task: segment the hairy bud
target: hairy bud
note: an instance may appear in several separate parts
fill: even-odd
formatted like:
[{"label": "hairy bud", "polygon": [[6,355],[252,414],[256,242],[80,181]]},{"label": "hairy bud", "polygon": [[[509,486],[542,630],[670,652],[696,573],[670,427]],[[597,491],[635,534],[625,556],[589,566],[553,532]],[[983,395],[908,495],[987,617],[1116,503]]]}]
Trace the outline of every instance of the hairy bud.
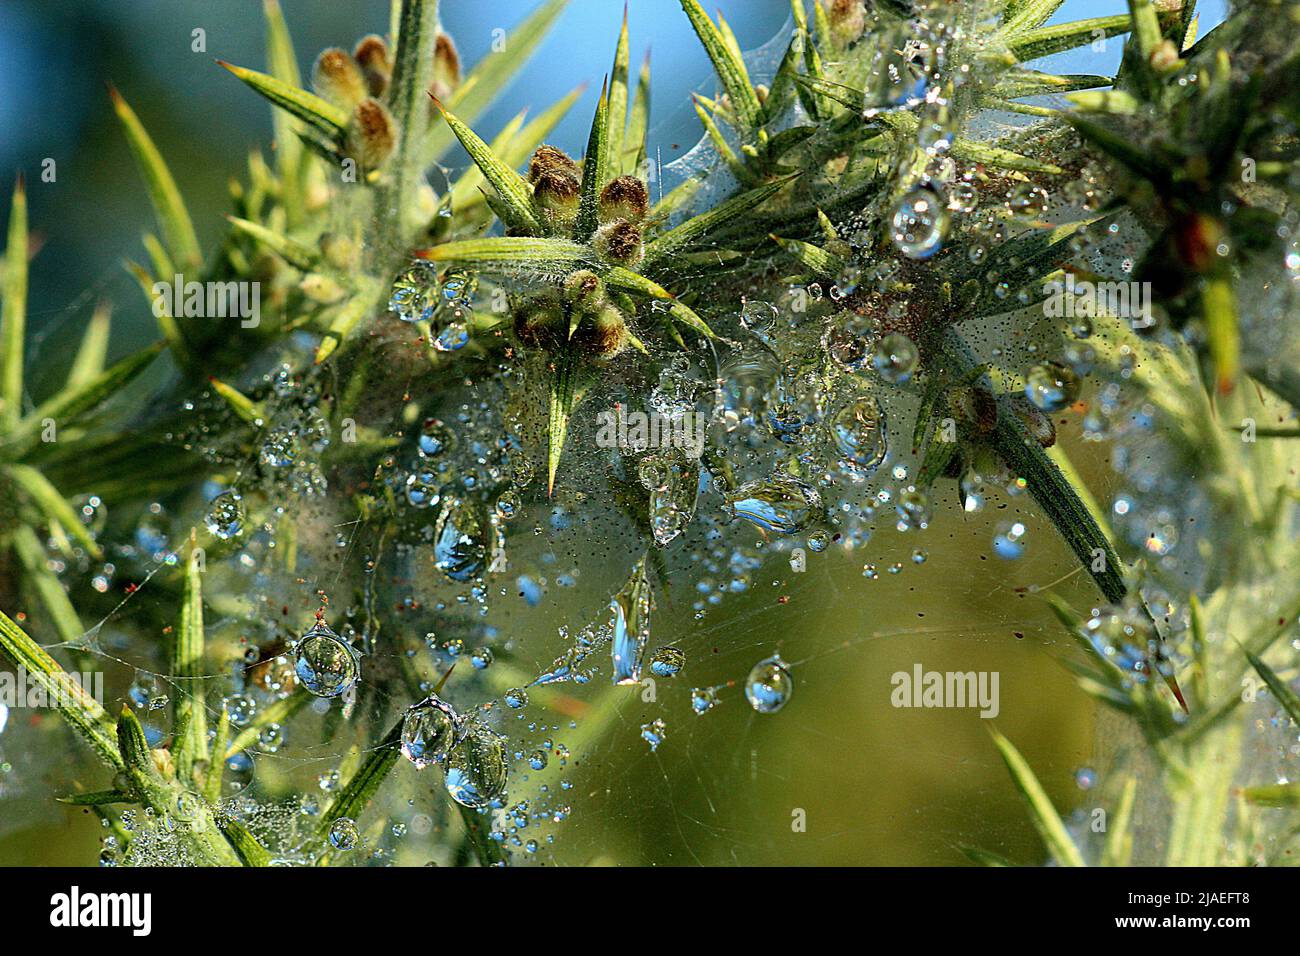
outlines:
[{"label": "hairy bud", "polygon": [[557,296],[546,295],[528,298],[514,312],[513,321],[516,338],[526,347],[554,350],[567,338],[567,324],[563,307]]},{"label": "hairy bud", "polygon": [[350,151],[365,169],[377,169],[388,157],[394,149],[398,133],[396,121],[382,103],[372,98],[367,98],[358,103],[353,112],[348,131]]},{"label": "hairy bud", "polygon": [[598,218],[603,222],[619,219],[624,219],[630,222],[639,223],[644,219],[649,207],[648,192],[644,183],[634,176],[620,176],[607,184],[601,192],[598,201]]},{"label": "hairy bud", "polygon": [[617,219],[600,226],[594,237],[594,246],[601,258],[607,261],[631,268],[636,266],[644,256],[644,249],[641,232],[638,227],[624,219]]},{"label": "hairy bud", "polygon": [[573,273],[565,280],[564,289],[566,300],[574,310],[586,313],[594,313],[606,304],[606,291],[604,281],[591,270],[580,270]]},{"label": "hairy bud", "polygon": [[312,85],[319,95],[337,105],[352,109],[368,96],[366,82],[360,66],[346,51],[338,48],[328,48],[320,53],[315,62],[312,72]]},{"label": "hairy bud", "polygon": [[577,216],[580,202],[580,184],[574,176],[563,171],[556,170],[544,172],[538,177],[534,185],[534,204],[540,214],[554,227],[565,227],[573,223]]},{"label": "hairy bud", "polygon": [[622,313],[611,305],[607,305],[578,327],[575,337],[580,347],[584,349],[592,360],[602,362],[612,359],[626,348],[628,341],[628,329]]},{"label": "hairy bud", "polygon": [[530,161],[528,178],[529,182],[535,184],[544,173],[551,172],[560,172],[565,173],[576,180],[578,176],[578,168],[576,163],[563,151],[551,146],[544,144],[538,147]]},{"label": "hairy bud", "polygon": [[830,24],[832,41],[838,47],[844,47],[859,39],[866,30],[866,7],[862,0],[817,0],[826,12],[827,20]]},{"label": "hairy bud", "polygon": [[461,80],[460,59],[454,43],[448,34],[439,31],[435,42],[434,65],[432,78],[429,91],[436,98],[440,100],[446,99],[459,88]]},{"label": "hairy bud", "polygon": [[381,37],[371,34],[361,39],[354,48],[353,57],[361,68],[370,95],[374,97],[382,96],[388,88],[391,79],[392,63],[387,45]]}]

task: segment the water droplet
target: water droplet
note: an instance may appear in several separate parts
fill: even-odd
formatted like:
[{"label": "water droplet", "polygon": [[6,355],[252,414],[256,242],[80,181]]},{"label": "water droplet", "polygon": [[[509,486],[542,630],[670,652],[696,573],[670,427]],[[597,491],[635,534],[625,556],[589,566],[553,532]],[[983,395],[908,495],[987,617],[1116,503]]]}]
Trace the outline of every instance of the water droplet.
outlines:
[{"label": "water droplet", "polygon": [[885,335],[878,344],[872,360],[873,367],[883,380],[892,384],[902,384],[910,379],[919,362],[919,353],[913,341],[902,333],[894,332]]},{"label": "water droplet", "polygon": [[423,421],[417,443],[417,450],[421,457],[430,458],[440,455],[454,444],[455,436],[451,429],[443,422],[436,418],[428,418]]},{"label": "water droplet", "polygon": [[261,447],[259,453],[259,459],[262,464],[272,467],[286,467],[293,464],[297,456],[297,440],[295,430],[288,426],[279,426],[271,430]]},{"label": "water droplet", "polygon": [[716,688],[711,687],[693,688],[691,692],[691,703],[693,711],[698,715],[702,715],[716,706],[719,701]]},{"label": "water droplet", "polygon": [[1026,376],[1025,395],[1034,406],[1043,411],[1049,413],[1061,410],[1073,403],[1078,396],[1080,388],[1080,380],[1074,371],[1066,365],[1053,361],[1035,365]]},{"label": "water droplet", "polygon": [[805,529],[819,515],[821,507],[820,495],[810,486],[795,478],[782,476],[765,480],[749,482],[741,486],[726,502],[727,509],[734,515],[749,521],[764,530],[785,534],[795,534]]},{"label": "water droplet", "polygon": [[240,534],[244,525],[244,515],[240,496],[233,490],[227,490],[218,494],[211,500],[205,519],[205,524],[210,533],[223,540],[228,540]]},{"label": "water droplet", "polygon": [[330,845],[334,848],[345,852],[354,849],[360,841],[360,835],[358,827],[353,819],[346,817],[341,817],[332,824],[328,834]]},{"label": "water droplet", "polygon": [[891,236],[894,244],[903,255],[913,259],[927,259],[939,251],[947,231],[949,219],[945,197],[936,189],[926,184],[909,190],[894,206],[890,216]]},{"label": "water droplet", "polygon": [[486,537],[483,518],[474,502],[460,498],[453,498],[445,501],[435,529],[434,565],[453,581],[467,581],[482,571],[487,552]]},{"label": "water droplet", "polygon": [[467,324],[461,321],[452,321],[442,328],[434,338],[432,344],[434,349],[441,352],[453,352],[458,351],[468,344],[470,336]]},{"label": "water droplet", "polygon": [[744,691],[747,699],[754,710],[761,714],[769,714],[777,712],[788,703],[793,691],[793,682],[786,665],[779,656],[774,656],[761,661],[752,668],[746,680]]},{"label": "water droplet", "polygon": [[885,419],[877,401],[869,396],[853,397],[830,417],[828,424],[835,444],[845,465],[857,472],[868,473],[878,467],[887,452]]},{"label": "water droplet", "polygon": [[641,726],[641,736],[649,745],[652,752],[656,751],[658,746],[662,743],[666,736],[666,725],[662,718],[655,718],[654,720]]},{"label": "water droplet", "polygon": [[388,308],[404,322],[431,321],[440,304],[436,270],[431,263],[421,261],[414,263],[399,274],[394,281],[390,294]]},{"label": "water droplet", "polygon": [[409,709],[404,720],[401,733],[401,752],[418,769],[423,769],[430,765],[444,761],[454,745],[460,719],[451,707],[434,694]]},{"label": "water droplet", "polygon": [[1020,522],[1001,522],[998,527],[993,542],[994,551],[1000,557],[1007,560],[1014,560],[1019,558],[1023,555],[1025,547],[1024,537],[1026,530],[1025,525]]},{"label": "water droplet", "polygon": [[452,750],[448,758],[444,785],[452,798],[462,805],[476,810],[485,807],[504,797],[508,779],[507,751],[505,738],[481,724],[471,730]]},{"label": "water droplet", "polygon": [[615,684],[634,684],[640,681],[642,663],[650,634],[650,618],[654,607],[652,591],[646,573],[646,559],[642,558],[634,570],[628,582],[610,603],[612,633],[611,642],[612,679]]},{"label": "water droplet", "polygon": [[1095,785],[1097,781],[1097,773],[1092,768],[1084,767],[1077,770],[1075,774],[1075,782],[1079,789],[1087,791],[1092,789]]},{"label": "water droplet", "polygon": [[319,697],[332,698],[342,695],[354,686],[360,675],[360,653],[322,622],[318,622],[298,642],[295,654],[295,672],[300,683],[311,693]]},{"label": "water droplet", "polygon": [[686,661],[686,656],[680,649],[673,645],[666,645],[656,651],[651,660],[650,665],[651,673],[658,677],[676,677],[684,668]]},{"label": "water droplet", "polygon": [[439,502],[440,498],[438,476],[432,470],[422,468],[411,473],[408,477],[406,483],[406,496],[409,503],[416,508],[426,508]]},{"label": "water droplet", "polygon": [[521,709],[527,706],[529,699],[527,691],[523,688],[517,687],[509,690],[505,693],[504,698],[506,705],[513,709]]}]

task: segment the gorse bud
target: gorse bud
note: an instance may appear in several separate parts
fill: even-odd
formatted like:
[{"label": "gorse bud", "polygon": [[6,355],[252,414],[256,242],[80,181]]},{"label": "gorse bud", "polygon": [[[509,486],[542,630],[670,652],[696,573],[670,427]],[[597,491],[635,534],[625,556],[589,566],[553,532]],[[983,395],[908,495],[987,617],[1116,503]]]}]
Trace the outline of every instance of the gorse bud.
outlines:
[{"label": "gorse bud", "polygon": [[441,100],[446,99],[459,88],[461,80],[460,59],[454,43],[448,34],[439,31],[436,40],[433,72],[429,91],[435,98]]},{"label": "gorse bud", "polygon": [[359,260],[359,247],[357,242],[352,238],[336,233],[326,232],[321,235],[319,245],[326,262],[335,268],[342,271],[349,271],[355,268]]},{"label": "gorse bud", "polygon": [[639,264],[644,255],[644,249],[641,232],[637,226],[624,219],[617,219],[600,226],[594,237],[594,246],[599,256],[606,261],[631,268]]},{"label": "gorse bud", "polygon": [[526,347],[543,349],[550,351],[558,347],[567,337],[567,322],[564,309],[558,297],[552,294],[545,294],[527,299],[515,310],[513,318],[515,336]]},{"label": "gorse bud", "polygon": [[988,434],[996,427],[998,419],[998,406],[996,398],[988,389],[978,386],[952,388],[948,396],[949,406],[954,416],[972,428],[979,434]]},{"label": "gorse bud", "polygon": [[553,227],[566,227],[574,222],[577,216],[580,202],[580,183],[575,177],[561,170],[542,172],[534,184],[534,206]]},{"label": "gorse bud", "polygon": [[367,98],[358,103],[351,118],[348,135],[350,152],[365,169],[377,169],[393,151],[398,134],[396,121],[385,106],[374,98]]},{"label": "gorse bud", "polygon": [[604,281],[591,270],[581,270],[571,274],[565,281],[564,290],[566,300],[574,310],[586,313],[594,313],[607,303]]},{"label": "gorse bud", "polygon": [[361,39],[354,48],[353,57],[361,68],[370,95],[374,97],[382,96],[388,88],[391,78],[392,65],[387,45],[381,37],[371,34]]},{"label": "gorse bud", "polygon": [[312,85],[319,95],[337,105],[352,109],[368,95],[366,80],[358,63],[345,51],[339,48],[327,48],[320,53],[315,62],[312,72]]},{"label": "gorse bud", "polygon": [[608,183],[600,193],[598,204],[598,213],[600,221],[605,222],[617,219],[624,219],[633,223],[638,223],[645,218],[649,205],[649,199],[646,187],[639,179],[633,176],[621,176]]},{"label": "gorse bud", "polygon": [[579,326],[574,338],[593,361],[607,361],[615,357],[626,348],[628,341],[628,329],[622,313],[612,305],[606,305]]},{"label": "gorse bud", "polygon": [[1044,448],[1051,448],[1056,443],[1056,429],[1049,415],[1038,408],[1023,395],[1014,394],[1010,396],[1012,409],[1033,438]]},{"label": "gorse bud", "polygon": [[862,37],[866,27],[866,8],[862,0],[817,0],[824,10],[831,28],[831,38],[836,47],[845,47]]},{"label": "gorse bud", "polygon": [[574,160],[563,151],[549,145],[543,144],[537,148],[530,161],[529,167],[528,182],[535,184],[544,173],[551,172],[559,172],[564,173],[576,180],[578,179],[578,168]]}]

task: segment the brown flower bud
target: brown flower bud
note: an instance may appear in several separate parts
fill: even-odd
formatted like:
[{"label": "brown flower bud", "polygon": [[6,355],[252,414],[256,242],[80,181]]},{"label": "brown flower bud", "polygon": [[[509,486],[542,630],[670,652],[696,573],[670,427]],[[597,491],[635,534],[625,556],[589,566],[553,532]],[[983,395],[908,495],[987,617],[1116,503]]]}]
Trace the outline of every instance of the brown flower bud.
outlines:
[{"label": "brown flower bud", "polygon": [[513,317],[515,334],[520,343],[527,347],[554,350],[567,338],[567,323],[563,307],[557,297],[548,295],[529,298],[516,309]]},{"label": "brown flower bud", "polygon": [[338,48],[328,48],[320,53],[315,62],[312,72],[312,85],[319,95],[337,105],[350,109],[354,108],[368,95],[366,83],[360,65],[345,51]]},{"label": "brown flower bud", "polygon": [[594,238],[594,246],[599,256],[607,261],[631,268],[635,267],[643,259],[644,249],[641,233],[638,227],[624,219],[616,219],[599,227]]},{"label": "brown flower bud", "polygon": [[440,100],[446,99],[459,88],[461,80],[460,60],[454,43],[448,34],[439,31],[435,42],[434,65],[432,79],[429,91],[436,98]]},{"label": "brown flower bud", "polygon": [[528,181],[535,184],[540,176],[546,172],[561,172],[566,173],[574,179],[578,179],[578,168],[574,160],[561,150],[551,146],[544,144],[538,147],[530,161]]},{"label": "brown flower bud", "polygon": [[1010,398],[1011,405],[1015,413],[1030,434],[1044,448],[1051,448],[1056,443],[1056,430],[1052,418],[1034,405],[1024,395],[1012,394]]},{"label": "brown flower bud", "polygon": [[607,184],[601,192],[598,201],[598,218],[603,222],[619,219],[624,219],[630,222],[639,223],[644,219],[649,207],[648,192],[644,183],[634,176],[620,176]]},{"label": "brown flower bud", "polygon": [[998,420],[998,404],[994,395],[988,389],[978,386],[953,388],[949,393],[949,406],[954,416],[975,430],[978,434],[988,434],[995,428]]},{"label": "brown flower bud", "polygon": [[540,214],[555,227],[565,227],[573,223],[578,213],[580,198],[580,184],[575,177],[561,170],[543,172],[534,183],[534,204]]},{"label": "brown flower bud", "polygon": [[356,105],[350,121],[348,135],[350,153],[366,169],[376,169],[385,161],[394,149],[398,133],[397,123],[384,105],[374,98],[366,98]]},{"label": "brown flower bud", "polygon": [[606,305],[593,316],[580,325],[575,336],[578,343],[593,361],[602,362],[612,359],[626,348],[628,341],[628,329],[622,314],[618,309],[610,305]]},{"label": "brown flower bud", "polygon": [[580,270],[568,275],[564,285],[565,298],[573,309],[585,313],[594,313],[606,304],[606,295],[605,282],[591,270]]},{"label": "brown flower bud", "polygon": [[819,0],[820,5],[825,9],[828,21],[831,27],[832,40],[837,47],[844,47],[859,39],[866,30],[866,8],[863,0]]},{"label": "brown flower bud", "polygon": [[391,78],[392,65],[387,45],[381,37],[371,34],[361,39],[354,48],[353,57],[361,68],[370,95],[376,97],[382,96],[388,88]]}]

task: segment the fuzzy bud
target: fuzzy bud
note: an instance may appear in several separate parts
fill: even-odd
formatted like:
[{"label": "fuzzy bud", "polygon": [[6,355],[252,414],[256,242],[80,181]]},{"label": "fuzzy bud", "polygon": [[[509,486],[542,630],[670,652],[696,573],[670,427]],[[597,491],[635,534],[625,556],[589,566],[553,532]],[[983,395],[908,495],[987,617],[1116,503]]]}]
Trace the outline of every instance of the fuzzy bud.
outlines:
[{"label": "fuzzy bud", "polygon": [[548,295],[530,298],[521,304],[514,312],[514,330],[517,338],[525,347],[554,350],[567,338],[567,324],[563,307],[557,298]]},{"label": "fuzzy bud", "polygon": [[634,268],[644,256],[644,249],[641,233],[638,227],[624,219],[616,219],[599,227],[594,238],[595,249],[602,259],[629,268]]},{"label": "fuzzy bud", "polygon": [[1056,443],[1056,430],[1051,417],[1035,406],[1022,395],[1016,394],[1009,397],[1015,413],[1032,437],[1037,440],[1042,447],[1049,448]]},{"label": "fuzzy bud", "polygon": [[312,86],[318,94],[338,106],[353,109],[368,95],[366,81],[358,64],[347,52],[339,48],[329,48],[319,53],[312,70]]},{"label": "fuzzy bud", "polygon": [[628,343],[628,329],[622,314],[618,309],[607,304],[588,320],[583,322],[576,334],[577,342],[588,354],[593,361],[602,362],[609,361],[623,351]]},{"label": "fuzzy bud", "polygon": [[388,88],[391,78],[392,65],[387,45],[381,37],[372,34],[360,39],[353,52],[353,57],[361,68],[370,96],[381,97]]},{"label": "fuzzy bud", "polygon": [[639,223],[644,219],[649,207],[648,192],[644,183],[634,176],[621,176],[608,183],[600,193],[598,203],[598,215],[602,223],[617,219],[624,219],[633,223]]},{"label": "fuzzy bud", "polygon": [[577,179],[563,170],[542,172],[534,184],[534,204],[541,215],[554,227],[565,227],[572,224],[577,217],[580,201],[580,185]]},{"label": "fuzzy bud", "polygon": [[584,313],[594,313],[606,304],[606,291],[604,281],[591,270],[580,270],[569,275],[564,284],[565,298],[573,310]]},{"label": "fuzzy bud", "polygon": [[953,415],[980,434],[988,434],[995,428],[998,420],[998,404],[996,398],[988,389],[978,386],[953,388],[949,393],[948,402]]},{"label": "fuzzy bud", "polygon": [[445,100],[460,87],[461,77],[460,59],[454,43],[448,34],[439,31],[435,42],[434,65],[429,91],[436,99]]},{"label": "fuzzy bud", "polygon": [[544,144],[538,147],[530,161],[528,179],[530,183],[535,184],[544,173],[551,172],[565,173],[574,179],[578,179],[578,168],[574,160],[563,151],[548,145]]},{"label": "fuzzy bud", "polygon": [[376,169],[385,161],[394,149],[398,134],[397,123],[385,106],[374,98],[366,98],[357,104],[349,124],[348,136],[351,153],[365,169]]},{"label": "fuzzy bud", "polygon": [[830,24],[832,40],[837,47],[845,47],[859,39],[866,30],[866,8],[863,0],[819,0],[820,4],[826,12],[827,20]]},{"label": "fuzzy bud", "polygon": [[359,248],[357,242],[351,238],[338,233],[326,232],[321,235],[319,243],[321,251],[327,263],[340,271],[351,271],[355,269],[359,260]]}]

